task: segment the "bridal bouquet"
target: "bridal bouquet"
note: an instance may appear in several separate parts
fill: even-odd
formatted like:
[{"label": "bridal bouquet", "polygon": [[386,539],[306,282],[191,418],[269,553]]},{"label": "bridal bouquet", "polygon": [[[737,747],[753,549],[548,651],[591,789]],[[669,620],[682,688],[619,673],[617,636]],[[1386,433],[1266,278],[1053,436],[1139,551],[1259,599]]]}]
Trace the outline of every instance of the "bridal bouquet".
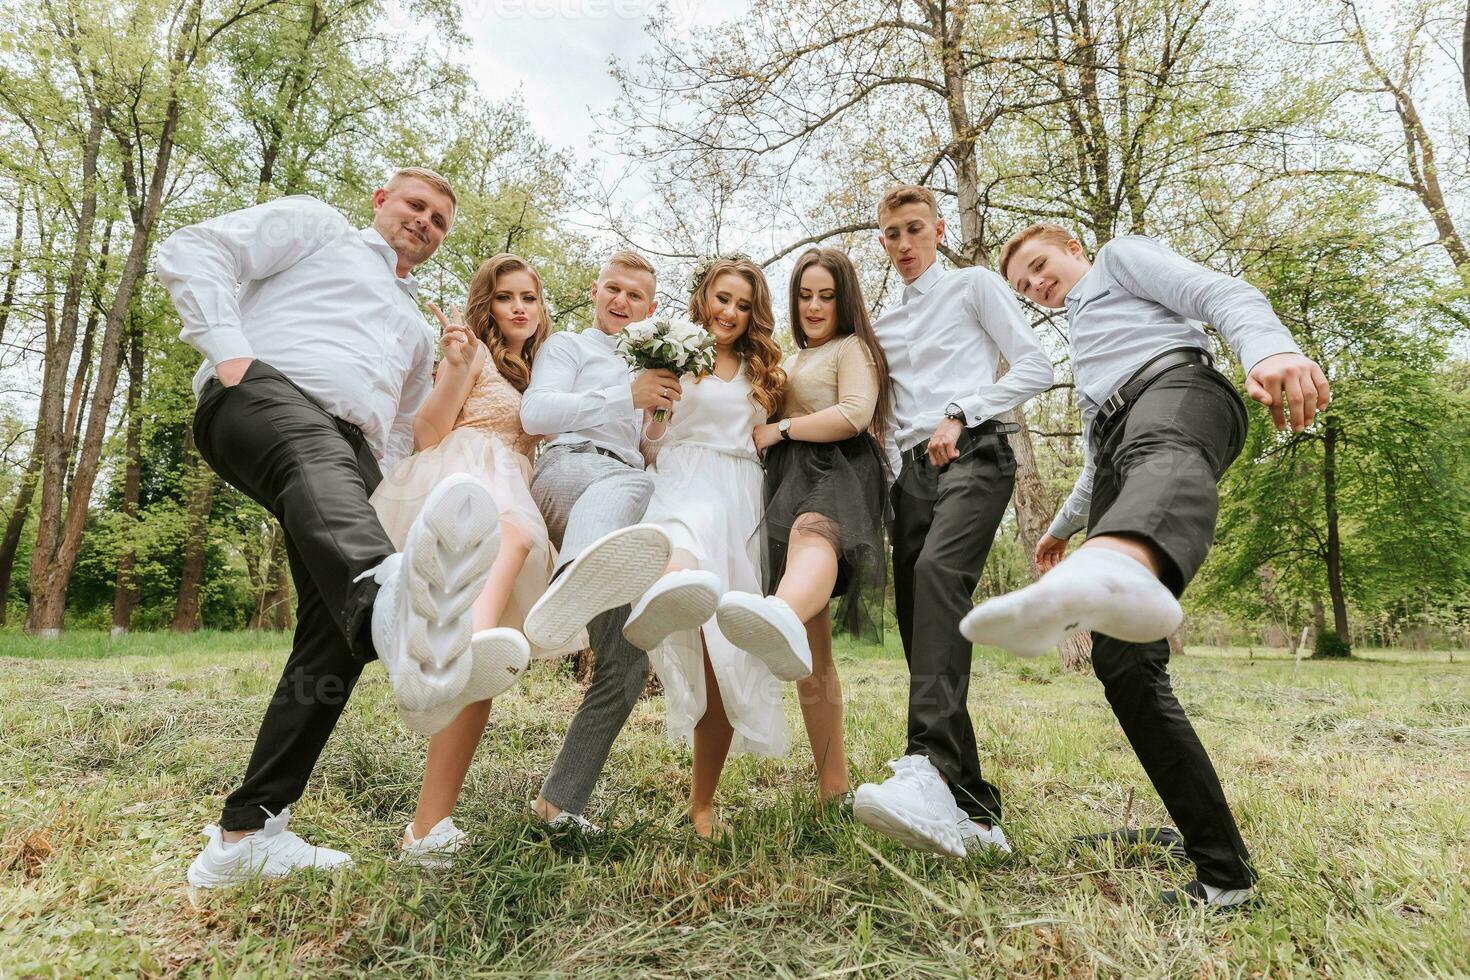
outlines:
[{"label": "bridal bouquet", "polygon": [[[681,376],[686,374],[705,375],[713,370],[716,352],[714,338],[708,331],[686,319],[674,317],[656,317],[628,325],[617,338],[616,350],[632,367],[642,370],[667,370]],[[664,422],[667,417],[667,411],[661,408],[654,411],[654,422]]]}]

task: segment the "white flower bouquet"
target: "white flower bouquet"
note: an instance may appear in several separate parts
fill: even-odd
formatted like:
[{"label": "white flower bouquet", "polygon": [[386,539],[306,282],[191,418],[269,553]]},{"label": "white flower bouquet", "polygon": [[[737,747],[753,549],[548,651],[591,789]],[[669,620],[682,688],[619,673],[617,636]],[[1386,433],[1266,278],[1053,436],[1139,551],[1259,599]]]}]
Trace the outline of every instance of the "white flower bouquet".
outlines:
[{"label": "white flower bouquet", "polygon": [[[686,319],[674,317],[655,317],[632,324],[622,331],[616,342],[616,350],[632,367],[642,370],[668,370],[679,376],[690,374],[701,376],[713,371],[716,353],[714,338],[708,331]],[[664,422],[668,415],[663,408],[654,412],[654,422]]]}]

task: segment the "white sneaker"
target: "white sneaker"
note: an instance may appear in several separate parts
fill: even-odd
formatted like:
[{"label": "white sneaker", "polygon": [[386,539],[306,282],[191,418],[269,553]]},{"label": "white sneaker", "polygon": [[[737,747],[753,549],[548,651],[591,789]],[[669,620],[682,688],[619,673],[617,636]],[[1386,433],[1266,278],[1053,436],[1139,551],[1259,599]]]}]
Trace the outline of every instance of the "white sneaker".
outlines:
[{"label": "white sneaker", "polygon": [[430,494],[408,534],[404,550],[363,575],[375,577],[381,587],[373,608],[372,631],[374,646],[388,671],[401,710],[423,712],[447,701],[463,691],[471,676],[472,661],[463,656],[471,649],[471,608],[499,551],[498,510],[488,490],[478,479],[458,473],[441,481]]},{"label": "white sneaker", "polygon": [[681,570],[664,574],[633,606],[622,634],[629,643],[643,650],[653,650],[666,638],[676,632],[699,629],[714,616],[719,599],[720,581],[713,573],[699,570]]},{"label": "white sneaker", "polygon": [[588,546],[552,582],[526,615],[523,628],[526,636],[534,645],[546,649],[558,649],[571,640],[598,614],[633,602],[641,596],[662,576],[668,565],[671,547],[667,534],[655,524],[638,524],[609,533]]},{"label": "white sneaker", "polygon": [[812,674],[812,660],[805,626],[786,602],[774,596],[768,597],[742,592],[730,592],[721,598],[716,615],[720,630],[729,642],[764,662],[779,680],[798,681]]},{"label": "white sneaker", "polygon": [[575,831],[585,836],[596,836],[603,833],[603,829],[581,815],[563,811],[550,820],[544,820],[536,812],[533,803],[531,809],[533,817],[547,828],[553,830],[570,830]]},{"label": "white sneaker", "polygon": [[999,853],[1010,854],[1012,849],[1004,833],[999,826],[992,824],[989,829],[984,828],[962,810],[956,807],[957,827],[968,855],[975,855],[991,849]]},{"label": "white sneaker", "polygon": [[283,877],[300,868],[329,868],[350,866],[353,858],[347,853],[323,847],[311,846],[296,834],[285,830],[291,810],[287,808],[267,819],[263,828],[234,843],[225,843],[219,824],[209,824],[203,831],[210,841],[191,864],[187,873],[188,884],[200,888],[231,887],[258,877],[274,878]]},{"label": "white sneaker", "polygon": [[854,794],[853,814],[858,821],[917,850],[945,856],[965,857],[966,849],[955,814],[957,809],[951,791],[926,756],[912,755],[888,762],[895,774],[882,784],[864,783]]},{"label": "white sneaker", "polygon": [[451,817],[447,816],[440,821],[422,838],[413,837],[412,822],[405,829],[406,842],[401,844],[399,859],[403,863],[429,868],[441,868],[450,866],[453,861],[453,855],[469,844],[470,837],[454,824]]},{"label": "white sneaker", "polygon": [[400,718],[408,729],[420,735],[432,736],[450,724],[467,705],[496,698],[512,687],[523,675],[530,662],[530,647],[524,636],[512,628],[494,628],[476,632],[472,637],[468,659],[470,663],[469,678],[461,691],[440,705],[424,711],[399,710]]}]

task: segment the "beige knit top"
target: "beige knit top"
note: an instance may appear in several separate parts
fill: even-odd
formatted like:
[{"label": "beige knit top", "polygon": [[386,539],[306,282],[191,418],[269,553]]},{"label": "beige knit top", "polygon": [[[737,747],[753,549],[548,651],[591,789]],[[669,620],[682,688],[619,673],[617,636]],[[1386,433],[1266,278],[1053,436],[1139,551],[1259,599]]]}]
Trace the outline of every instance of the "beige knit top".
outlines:
[{"label": "beige knit top", "polygon": [[843,416],[859,432],[867,430],[875,413],[879,389],[877,368],[866,347],[855,334],[831,339],[820,346],[801,350],[782,363],[788,377],[782,412],[783,418],[808,415],[836,405]]}]

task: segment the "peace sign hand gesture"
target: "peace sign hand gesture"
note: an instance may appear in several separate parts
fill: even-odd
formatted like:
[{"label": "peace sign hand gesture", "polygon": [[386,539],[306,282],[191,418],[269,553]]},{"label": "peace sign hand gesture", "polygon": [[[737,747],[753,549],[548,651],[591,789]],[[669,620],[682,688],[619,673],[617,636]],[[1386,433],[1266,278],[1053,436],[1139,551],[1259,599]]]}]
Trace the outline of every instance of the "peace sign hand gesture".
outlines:
[{"label": "peace sign hand gesture", "polygon": [[482,343],[463,322],[460,310],[456,305],[451,305],[451,314],[448,318],[434,303],[430,302],[427,306],[440,322],[442,330],[440,344],[443,356],[443,363],[456,370],[468,370],[474,366]]}]

